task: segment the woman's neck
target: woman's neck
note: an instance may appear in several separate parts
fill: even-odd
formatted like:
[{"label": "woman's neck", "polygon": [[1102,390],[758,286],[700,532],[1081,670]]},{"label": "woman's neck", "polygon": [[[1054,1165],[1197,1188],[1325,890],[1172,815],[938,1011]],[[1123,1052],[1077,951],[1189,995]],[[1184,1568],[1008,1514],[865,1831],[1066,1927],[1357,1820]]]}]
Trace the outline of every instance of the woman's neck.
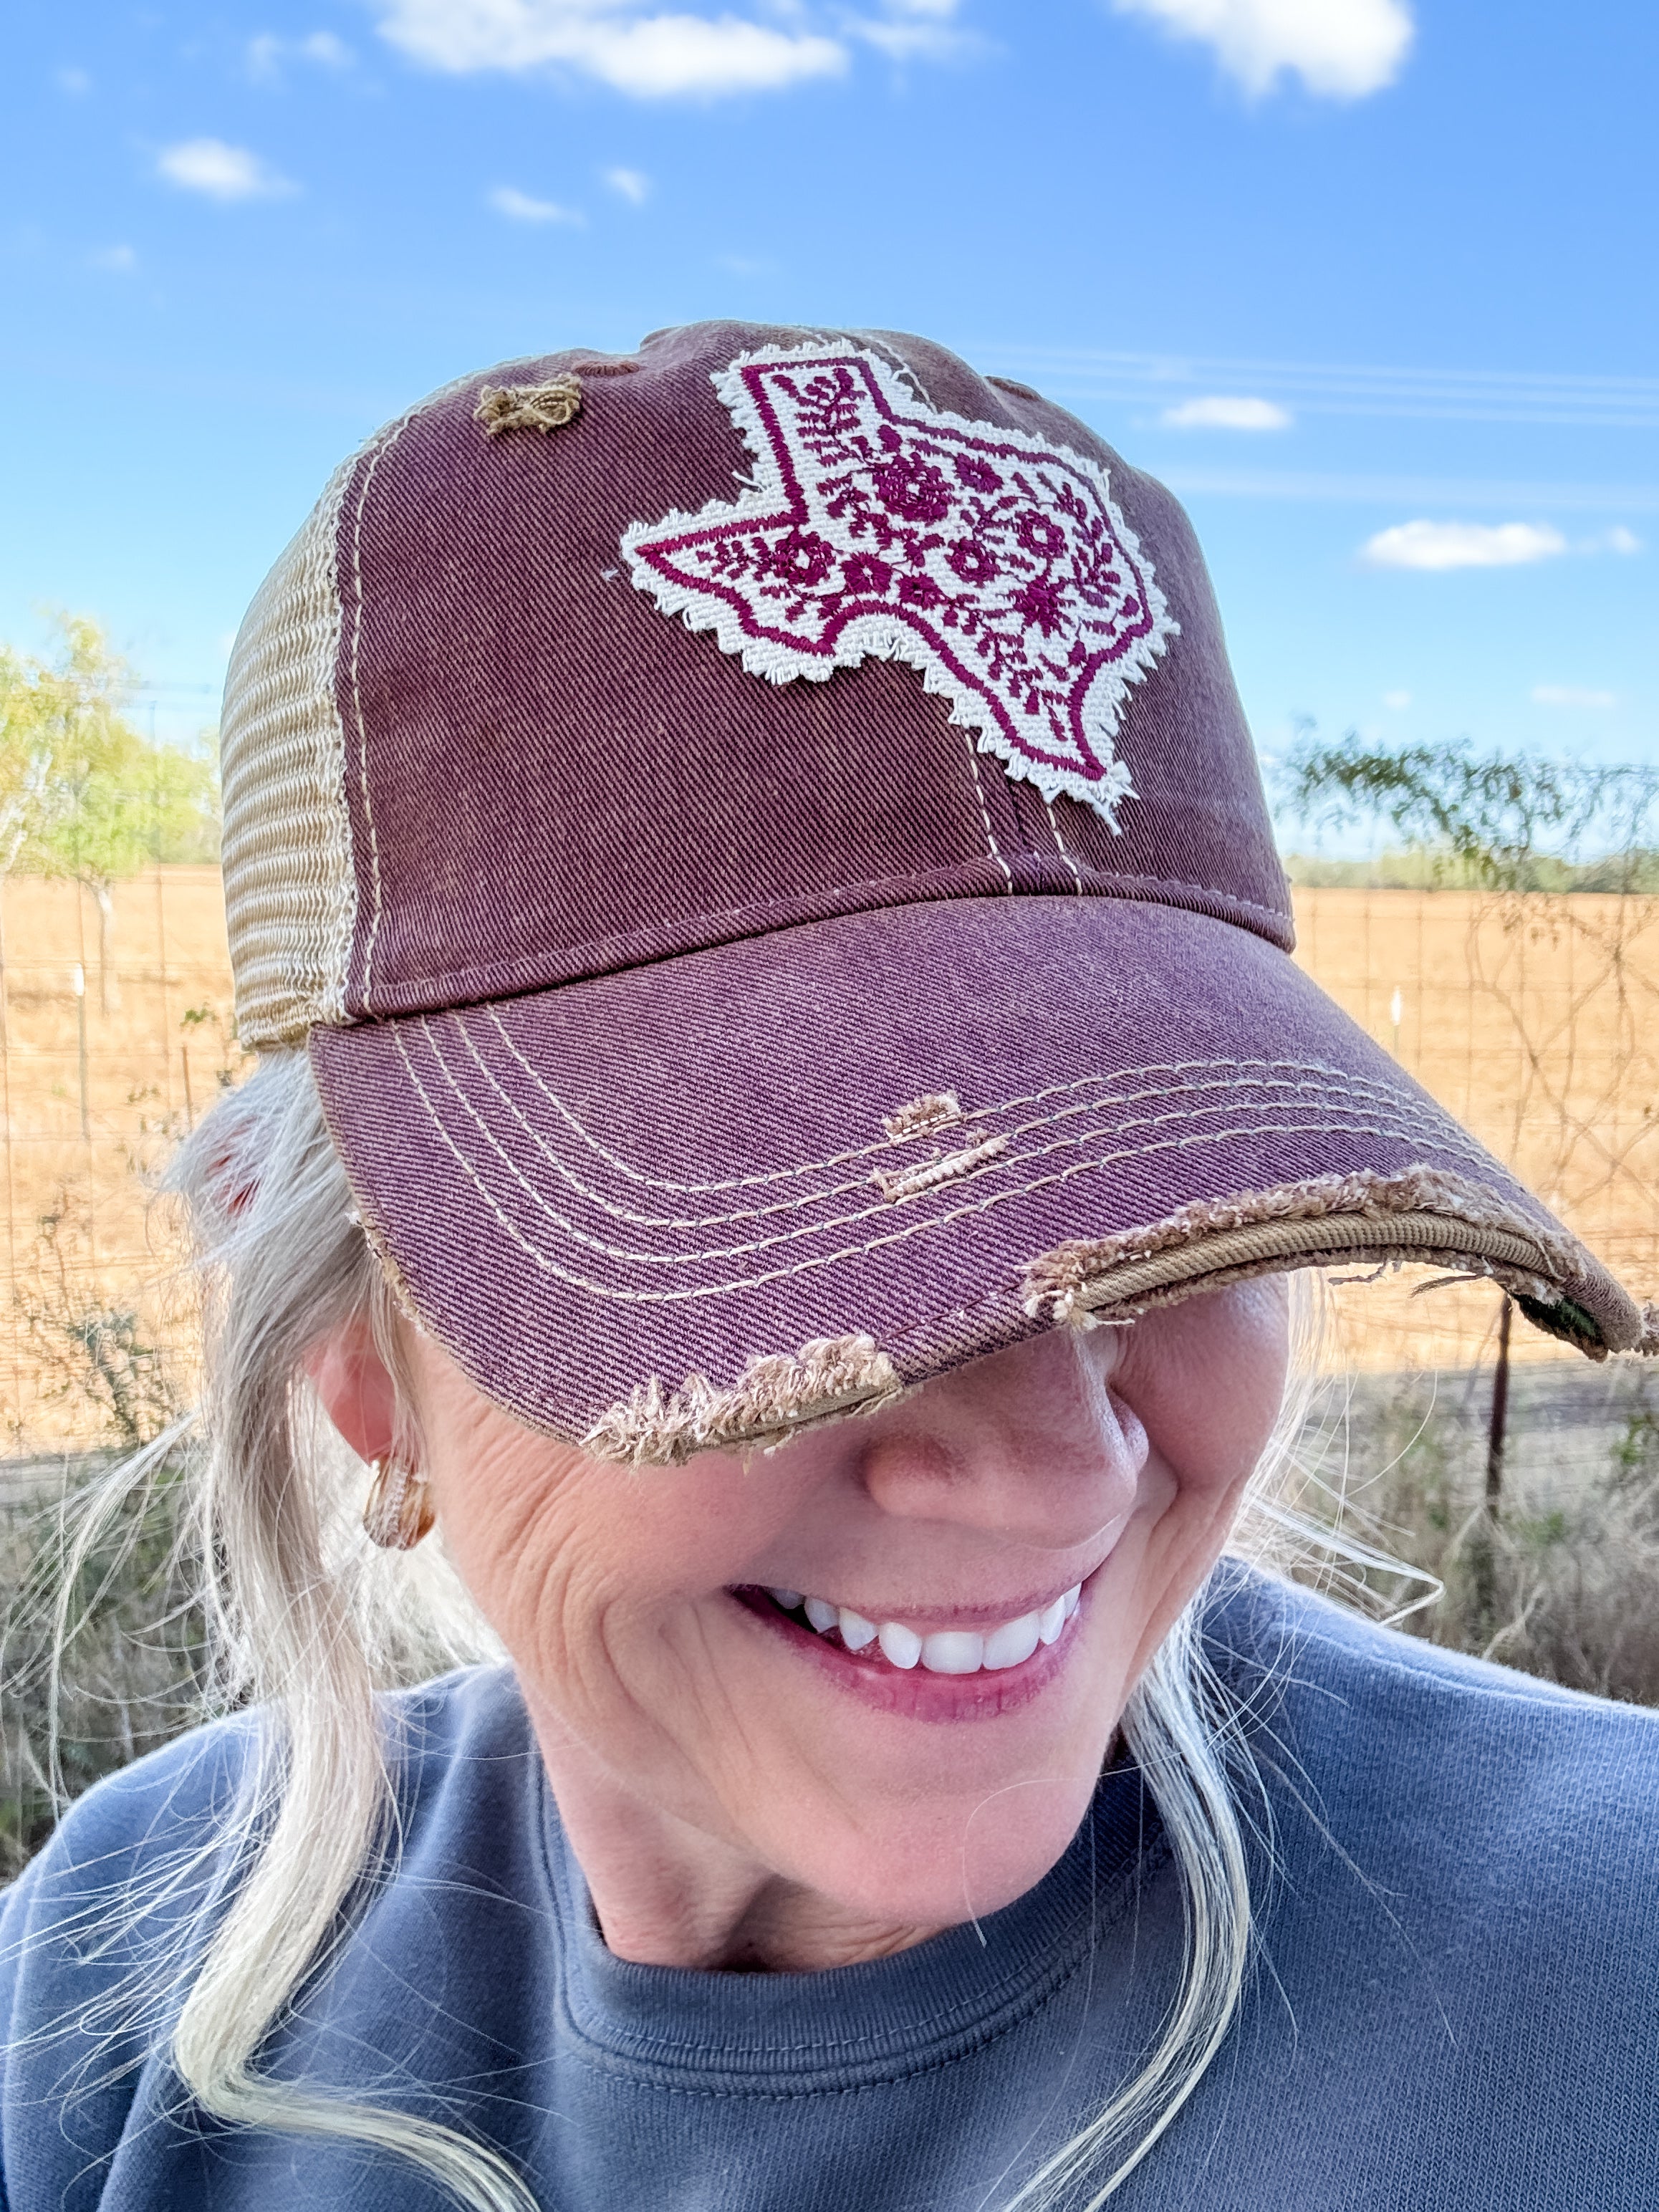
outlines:
[{"label": "woman's neck", "polygon": [[900,1925],[861,1917],[838,1901],[780,1875],[738,1847],[626,1790],[587,1747],[574,1740],[526,1684],[526,1700],[562,1822],[589,1890],[605,1945],[615,1956],[634,1963],[732,1972],[805,1972],[866,1962],[904,1950],[940,1931],[939,1927]]}]

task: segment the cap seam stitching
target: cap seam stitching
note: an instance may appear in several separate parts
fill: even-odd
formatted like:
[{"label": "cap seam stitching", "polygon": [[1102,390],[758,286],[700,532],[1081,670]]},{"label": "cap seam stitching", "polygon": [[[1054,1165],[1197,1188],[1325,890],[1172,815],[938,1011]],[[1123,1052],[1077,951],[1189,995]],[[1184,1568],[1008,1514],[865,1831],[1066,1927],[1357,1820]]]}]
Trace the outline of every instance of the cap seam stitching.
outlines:
[{"label": "cap seam stitching", "polygon": [[[434,1041],[434,1055],[447,1083],[490,1148],[499,1155],[513,1181],[519,1184],[538,1212],[571,1240],[588,1249],[646,1267],[690,1265],[698,1259],[730,1259],[790,1243],[880,1215],[892,1207],[889,1199],[823,1222],[805,1221],[795,1229],[710,1252],[635,1253],[594,1236],[558,1212],[512,1158],[496,1134],[459,1084],[453,1068]],[[1036,1150],[1012,1155],[995,1154],[964,1180],[978,1180],[985,1174],[1019,1166],[1088,1140],[1090,1135],[1106,1133],[1085,1130]],[[1383,1127],[1362,1126],[1356,1130],[1329,1121],[1307,1127],[1339,1127],[1347,1133],[1419,1142],[1418,1126],[1402,1115],[1390,1116],[1376,1103],[1371,1109]],[[1132,1117],[1109,1133],[1115,1135],[1169,1123],[1190,1124],[1203,1118],[1207,1109]],[[1455,1141],[1435,1148],[1478,1165],[1486,1165],[1485,1158],[1471,1140],[1462,1139],[1455,1123],[1447,1123],[1448,1133]],[[1273,1133],[1278,1125],[1265,1124],[1242,1129],[1235,1126],[1215,1135]],[[594,1203],[610,1221],[626,1219],[596,1200]],[[488,1188],[473,1170],[473,1179],[481,1192]],[[412,1063],[404,1053],[405,1066],[413,1075]],[[1051,1126],[1058,1115],[1036,1126]],[[1294,1127],[1283,1133],[1297,1133]]]},{"label": "cap seam stitching", "polygon": [[368,839],[371,915],[363,951],[362,1005],[364,1013],[372,1009],[372,967],[381,917],[382,901],[378,840],[368,778],[368,734],[361,690],[361,658],[365,601],[362,560],[363,521],[369,489],[380,460],[405,426],[402,421],[376,444],[362,477],[355,505],[352,536],[352,565],[354,602],[350,676],[354,717],[356,725],[358,787]]},{"label": "cap seam stitching", "polygon": [[[847,893],[859,897],[891,885],[925,895],[873,900],[723,933],[682,948],[636,951],[614,959],[603,957],[605,946],[627,947],[638,931],[559,948],[568,955],[594,953],[602,962],[557,977],[527,974],[531,956],[514,963],[476,966],[442,975],[403,978],[401,988],[441,988],[447,994],[440,1004],[408,1005],[383,1011],[378,1018],[393,1018],[523,997],[714,952],[790,931],[927,905],[1010,896],[1008,891],[936,890],[938,879],[994,858],[1005,872],[1009,863],[994,842],[991,850],[927,869],[829,887],[828,896]],[[1291,912],[1233,892],[1168,877],[1099,868],[1090,863],[1090,872],[1103,880],[1096,888],[1084,887],[1082,898],[1164,906],[1203,921],[1242,928],[1289,959],[1285,936],[1294,920]],[[737,926],[754,910],[752,903],[672,918]],[[1019,891],[1012,896],[1074,900],[1077,893],[1067,890]],[[1047,863],[1051,855],[1024,851],[1016,859]],[[1255,916],[1273,931],[1259,930],[1235,915]],[[511,979],[503,985],[499,977],[505,963]]]},{"label": "cap seam stitching", "polygon": [[[463,1024],[456,1024],[471,1059],[520,1131],[569,1188],[612,1220],[646,1229],[706,1231],[798,1212],[867,1189],[871,1176],[859,1176],[772,1204],[696,1217],[657,1217],[637,1213],[612,1203],[604,1194],[584,1182],[538,1131],[483,1060]],[[1323,1093],[1341,1102],[1367,1091],[1376,1108],[1416,1109],[1418,1103],[1404,1092],[1357,1079],[1349,1081],[1274,1083],[1272,1078],[1237,1076],[1208,1083],[1187,1081],[1073,1103],[997,1133],[1006,1140],[1017,1140],[1071,1116],[1126,1108],[1152,1101],[1209,1092],[1279,1088],[1316,1097]],[[440,1064],[452,1067],[430,1026],[431,1018],[422,1018],[420,1026]],[[872,1145],[843,1158],[863,1160],[886,1152],[886,1146]],[[971,1117],[977,1125],[994,1119],[998,1109],[978,1111]]]},{"label": "cap seam stitching", "polygon": [[1081,873],[1077,865],[1076,860],[1064,842],[1054,811],[1053,800],[1044,796],[1044,806],[1057,850],[1065,860],[1073,876],[1076,887],[1076,894],[1079,898],[1085,896]]},{"label": "cap seam stitching", "polygon": [[[872,1252],[1069,1181],[1123,1158],[1135,1158],[1177,1145],[1190,1146],[1254,1134],[1286,1136],[1328,1133],[1328,1122],[1297,1126],[1231,1128],[1197,1137],[1170,1138],[1083,1159],[1056,1173],[997,1191],[933,1215],[925,1215],[860,1245],[843,1246],[786,1267],[769,1269],[735,1281],[655,1290],[599,1284],[560,1266],[534,1244],[503,1211],[434,1111],[424,1087],[410,1065],[408,1072],[435,1130],[492,1215],[541,1273],[615,1304],[679,1304],[758,1288],[773,1282],[791,1279],[842,1260],[867,1257]],[[1341,1133],[1412,1139],[1425,1151],[1455,1158],[1449,1147],[1431,1141],[1422,1146],[1413,1131],[1376,1129],[1363,1125],[1346,1128]],[[595,1240],[575,1240],[619,1259],[630,1257]],[[889,1212],[882,1206],[860,1218]]]},{"label": "cap seam stitching", "polygon": [[990,856],[994,858],[1004,878],[1006,896],[1015,896],[1012,872],[998,842],[992,823],[979,764],[978,750],[973,730],[966,728],[963,731],[980,813]]},{"label": "cap seam stitching", "polygon": [[[590,1234],[542,1205],[541,1211],[576,1247],[639,1268],[674,1268],[715,1260],[732,1261],[799,1243],[805,1237],[830,1234],[871,1220],[890,1217],[895,1208],[886,1201],[823,1223],[804,1224],[793,1231],[708,1252],[657,1253],[633,1251]],[[1335,1133],[1407,1143],[1416,1141],[1416,1133],[1406,1123],[1333,1125],[1329,1121],[1291,1125],[1255,1124],[1144,1143],[1096,1156],[1078,1169],[1108,1166],[1176,1143],[1207,1144],[1238,1137]],[[707,1296],[793,1276],[836,1257],[863,1255],[890,1239],[876,1239],[871,1243],[789,1268],[769,1271],[744,1283],[725,1283],[682,1295]],[[1039,1152],[994,1162],[948,1187],[954,1189],[988,1178],[992,1168],[1017,1167],[1087,1140],[1083,1135]],[[1012,1187],[998,1197],[1025,1196],[1064,1176]],[[1431,1143],[1425,1148],[1468,1165],[1467,1157],[1445,1146]],[[499,1218],[503,1218],[488,1186],[475,1176],[475,1185]],[[1194,1118],[1171,1115],[1156,1118],[1166,1122]],[[540,1198],[526,1180],[525,1188],[533,1200]],[[538,1249],[526,1231],[526,1249]]]},{"label": "cap seam stitching", "polygon": [[[1045,1086],[975,1108],[969,1120],[988,1121],[1026,1105],[1098,1085],[1164,1073],[1178,1076],[1216,1068],[1265,1069],[1298,1076],[1328,1077],[1346,1091],[1364,1089],[1419,1108],[1423,1101],[1406,1092],[1319,1060],[1218,1058],[1137,1064]],[[545,1081],[508,1036],[495,1007],[486,1009],[509,1052],[588,1148],[630,1180],[647,1187],[690,1193],[712,1193],[822,1172],[848,1161],[885,1155],[890,1146],[885,1139],[790,1166],[707,1183],[684,1183],[647,1175],[602,1145]],[[1455,1119],[1429,1099],[1432,1109],[1471,1142]],[[450,1009],[448,1018],[460,1024],[461,1010]]]}]

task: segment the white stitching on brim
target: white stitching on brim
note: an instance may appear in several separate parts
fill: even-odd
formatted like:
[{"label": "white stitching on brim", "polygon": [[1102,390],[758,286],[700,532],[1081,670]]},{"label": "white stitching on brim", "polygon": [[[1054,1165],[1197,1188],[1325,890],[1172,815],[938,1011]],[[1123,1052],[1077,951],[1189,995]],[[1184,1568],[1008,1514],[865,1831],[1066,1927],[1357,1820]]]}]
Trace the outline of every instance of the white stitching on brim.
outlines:
[{"label": "white stitching on brim", "polygon": [[[593,1135],[520,1050],[506,1030],[495,1006],[479,1009],[490,1018],[508,1052],[556,1113],[581,1142],[622,1176],[641,1187],[690,1197],[757,1188],[869,1160],[885,1152],[886,1137],[817,1158],[731,1177],[695,1182],[655,1176],[620,1157]],[[1182,1079],[1194,1073],[1225,1067],[1242,1072],[1259,1068],[1287,1077],[1328,1078],[1348,1093],[1362,1093],[1417,1107],[1417,1097],[1317,1060],[1229,1059],[1222,1058],[1131,1065],[1056,1083],[974,1108],[974,1120],[988,1122],[1015,1109],[1103,1084],[1164,1074]],[[1457,1122],[1429,1100],[1432,1110],[1473,1145]],[[451,1009],[448,1018],[465,1028],[463,1012]],[[1476,1145],[1474,1150],[1483,1161],[1488,1156]]]},{"label": "white stitching on brim", "polygon": [[[517,1180],[532,1193],[540,1208],[565,1226],[539,1189],[507,1155],[499,1136],[520,1130],[562,1181],[611,1219],[638,1228],[703,1231],[787,1215],[864,1192],[871,1176],[868,1170],[819,1189],[761,1206],[697,1216],[653,1217],[620,1206],[581,1178],[547,1142],[480,1054],[465,1024],[452,1014],[447,1020],[459,1031],[468,1054],[505,1109],[507,1120],[492,1127],[462,1091],[428,1016],[419,1018],[419,1028],[451,1087]],[[1028,1120],[999,1133],[1011,1142],[1074,1115],[1109,1112],[1154,1100],[1224,1091],[1291,1089],[1300,1097],[1329,1096],[1346,1105],[1358,1100],[1382,1111],[1421,1113],[1418,1102],[1399,1090],[1329,1071],[1310,1081],[1308,1067],[1271,1079],[1243,1074],[1200,1083],[1190,1079],[1200,1071],[1240,1066],[1227,1060],[1188,1063],[1181,1082],[1096,1097]],[[1449,1116],[1443,1117],[1449,1143],[1461,1143],[1469,1160],[1484,1166],[1486,1156]],[[1070,1090],[1124,1082],[1144,1071],[1127,1068],[1064,1086]],[[886,1154],[885,1142],[825,1162],[825,1168]],[[975,1125],[995,1120],[999,1109],[973,1115]],[[543,1082],[538,1086],[556,1108],[561,1103]],[[791,1175],[811,1171],[803,1169],[779,1171]]]},{"label": "white stitching on brim", "polygon": [[[664,1254],[632,1251],[596,1237],[558,1211],[508,1153],[496,1132],[461,1088],[439,1042],[422,1024],[422,1032],[446,1082],[474,1127],[535,1207],[565,1237],[606,1255],[646,1266],[688,1265],[698,1260],[735,1258],[820,1234],[870,1218],[883,1206],[866,1205],[848,1212],[732,1245],[697,1251]],[[1418,1143],[1423,1118],[1412,1100],[1386,1098],[1370,1103],[1378,1121],[1360,1125],[1355,1133]],[[1328,1118],[1315,1127],[1345,1128],[1341,1115],[1352,1106],[1348,1090],[1330,1090],[1322,1099],[1317,1091],[1304,1085],[1293,1101],[1275,1102],[1282,1111],[1312,1103],[1324,1107]],[[1156,1129],[1170,1123],[1196,1123],[1218,1109],[1176,1109],[1113,1121],[1112,1135],[1131,1129]],[[1022,1153],[996,1155],[998,1165],[1018,1166],[1086,1141],[1091,1132],[1082,1132]],[[1463,1158],[1484,1167],[1486,1157],[1451,1122],[1447,1127]],[[811,1194],[793,1207],[761,1209],[762,1213],[802,1211],[803,1206],[841,1194]],[[719,1216],[712,1221],[672,1224],[695,1229],[722,1225]],[[1104,1113],[1121,1102],[1110,1099],[1099,1102],[1096,1110]],[[399,1032],[399,1048],[406,1066],[414,1073]],[[1182,1097],[1188,1094],[1185,1088],[1152,1096]],[[1271,1133],[1276,1124],[1267,1123],[1248,1133]],[[1389,1108],[1413,1109],[1412,1118],[1389,1111]],[[850,1187],[864,1195],[868,1183],[862,1180]],[[595,1201],[610,1219],[620,1218],[601,1202]],[[1453,1147],[1442,1145],[1435,1149],[1451,1153]]]},{"label": "white stitching on brim", "polygon": [[[915,1218],[873,1237],[802,1259],[792,1266],[767,1269],[732,1279],[678,1287],[636,1288],[596,1281],[562,1265],[528,1238],[500,1205],[443,1124],[398,1036],[398,1047],[415,1091],[441,1142],[497,1224],[543,1274],[591,1296],[617,1304],[671,1304],[740,1293],[861,1257],[1045,1189],[1056,1188],[1116,1161],[1161,1152],[1224,1143],[1248,1137],[1331,1134],[1334,1126],[1328,1118],[1307,1123],[1244,1126],[1140,1142],[1078,1161],[1068,1167]],[[1341,1124],[1340,1133],[1414,1143],[1418,1150],[1455,1158],[1448,1147],[1424,1139],[1416,1130],[1385,1129],[1364,1124]],[[874,1214],[891,1221],[891,1211],[879,1204],[843,1222],[819,1225],[836,1228]],[[578,1238],[591,1249],[623,1259],[630,1256],[591,1238]],[[697,1254],[678,1256],[678,1265],[725,1255]],[[1000,1162],[970,1180],[976,1182],[995,1171]]]}]

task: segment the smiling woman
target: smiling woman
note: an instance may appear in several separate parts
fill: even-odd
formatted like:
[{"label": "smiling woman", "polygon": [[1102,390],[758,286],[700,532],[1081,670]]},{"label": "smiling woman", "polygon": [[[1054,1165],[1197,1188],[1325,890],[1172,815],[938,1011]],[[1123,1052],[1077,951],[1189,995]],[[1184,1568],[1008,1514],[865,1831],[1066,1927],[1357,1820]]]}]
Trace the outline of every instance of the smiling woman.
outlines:
[{"label": "smiling woman", "polygon": [[242,1031],[263,1064],[191,1137],[178,1164],[211,1298],[200,1534],[232,1714],[88,1794],[5,1901],[0,1930],[0,2201],[15,2211],[289,2205],[650,2212],[1035,2212],[1039,2206],[1632,2207],[1653,2197],[1656,1723],[1370,1629],[1243,1561],[1295,1423],[1289,1273],[1338,1261],[1491,1277],[1536,1325],[1593,1356],[1656,1348],[1655,1318],[1294,968],[1287,901],[1203,568],[1180,509],[1066,415],[919,339],[709,325],[465,379],[401,416],[343,466],[253,605],[234,657],[225,715],[226,882]]}]

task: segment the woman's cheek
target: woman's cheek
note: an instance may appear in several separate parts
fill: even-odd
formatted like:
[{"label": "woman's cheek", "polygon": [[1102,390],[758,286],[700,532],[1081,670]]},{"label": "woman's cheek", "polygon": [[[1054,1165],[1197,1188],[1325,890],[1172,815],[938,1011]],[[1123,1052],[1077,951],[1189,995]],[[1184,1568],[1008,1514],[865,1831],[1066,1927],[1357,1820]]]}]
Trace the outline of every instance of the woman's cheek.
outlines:
[{"label": "woman's cheek", "polygon": [[1183,1493],[1206,1495],[1222,1510],[1237,1498],[1270,1439],[1282,1403],[1288,1365],[1288,1301],[1284,1278],[1237,1284],[1145,1316],[1130,1333],[1113,1387],[1146,1425],[1153,1457],[1170,1469]]}]

